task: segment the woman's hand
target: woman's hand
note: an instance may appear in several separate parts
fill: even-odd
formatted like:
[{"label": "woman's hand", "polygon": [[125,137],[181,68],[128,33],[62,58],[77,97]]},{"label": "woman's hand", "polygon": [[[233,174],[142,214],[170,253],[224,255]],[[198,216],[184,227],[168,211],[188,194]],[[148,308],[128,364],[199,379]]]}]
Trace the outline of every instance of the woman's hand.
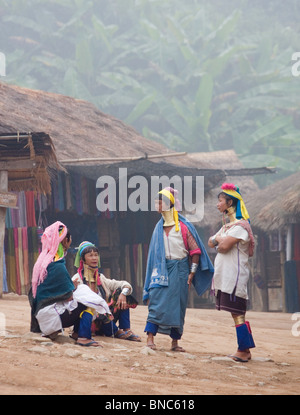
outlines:
[{"label": "woman's hand", "polygon": [[190,287],[192,282],[195,275],[196,274],[191,272],[188,277],[188,281],[187,282],[189,286],[190,289]]},{"label": "woman's hand", "polygon": [[229,236],[224,237],[218,236],[215,238],[218,243],[217,247],[217,251],[220,253],[226,253],[230,251],[233,247],[236,244],[241,240],[236,238]]},{"label": "woman's hand", "polygon": [[213,237],[210,237],[208,241],[208,245],[210,248],[214,248],[215,246],[213,243]]},{"label": "woman's hand", "polygon": [[119,296],[119,297],[116,304],[117,308],[122,309],[120,310],[125,310],[127,307],[127,300],[125,295],[121,293]]}]

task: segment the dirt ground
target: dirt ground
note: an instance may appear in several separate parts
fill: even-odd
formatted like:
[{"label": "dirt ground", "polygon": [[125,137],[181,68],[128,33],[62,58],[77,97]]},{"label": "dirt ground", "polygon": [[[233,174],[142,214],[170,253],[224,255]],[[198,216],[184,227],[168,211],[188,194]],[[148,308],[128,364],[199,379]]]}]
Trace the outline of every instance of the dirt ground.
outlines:
[{"label": "dirt ground", "polygon": [[132,329],[143,337],[140,343],[112,338],[96,337],[104,348],[87,348],[78,346],[70,339],[68,329],[53,342],[29,331],[30,309],[27,297],[6,293],[0,301],[0,395],[79,395],[85,394],[100,395],[186,395],[298,395],[300,391],[300,336],[293,335],[292,328],[295,323],[291,314],[250,312],[247,315],[250,322],[257,347],[252,352],[252,360],[247,363],[236,363],[225,356],[236,350],[235,330],[229,313],[214,310],[192,309],[187,310],[184,334],[180,344],[186,349],[187,353],[170,352],[170,338],[161,334],[156,337],[157,351],[151,351],[146,346],[146,338],[143,332],[147,314],[147,306],[140,306],[131,311]]}]

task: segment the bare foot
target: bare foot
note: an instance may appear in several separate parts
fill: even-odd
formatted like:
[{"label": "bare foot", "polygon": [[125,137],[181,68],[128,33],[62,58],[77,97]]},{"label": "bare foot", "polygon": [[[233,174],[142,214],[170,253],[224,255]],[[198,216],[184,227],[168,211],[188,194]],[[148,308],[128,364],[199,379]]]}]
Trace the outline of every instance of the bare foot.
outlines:
[{"label": "bare foot", "polygon": [[153,343],[148,343],[147,341],[147,347],[148,347],[153,350],[156,350],[156,345]]},{"label": "bare foot", "polygon": [[147,339],[147,347],[151,348],[152,350],[156,350],[156,345],[154,343],[154,337],[152,333],[149,333]]}]

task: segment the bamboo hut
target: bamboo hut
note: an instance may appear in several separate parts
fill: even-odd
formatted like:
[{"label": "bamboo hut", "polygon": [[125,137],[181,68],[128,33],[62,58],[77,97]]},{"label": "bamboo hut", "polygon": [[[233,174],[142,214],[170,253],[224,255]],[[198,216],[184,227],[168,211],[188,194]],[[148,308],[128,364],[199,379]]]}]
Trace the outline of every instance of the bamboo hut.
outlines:
[{"label": "bamboo hut", "polygon": [[[9,133],[0,134],[0,298],[3,292],[4,278],[6,283],[6,271],[13,273],[16,270],[10,268],[11,264],[10,261],[5,261],[4,241],[5,235],[5,223],[7,210],[15,210],[17,207],[17,195],[11,191],[35,192],[39,192],[45,195],[51,192],[51,186],[50,171],[55,168],[59,169],[52,140],[47,134],[41,132],[37,133]],[[28,251],[23,249],[21,246],[14,246],[15,249],[9,250],[7,257],[14,257],[18,263],[23,265],[28,263]],[[27,232],[21,230],[17,232],[24,243],[23,247],[24,249],[28,241]],[[24,273],[20,277],[24,286],[29,287],[29,277],[28,272]]]},{"label": "bamboo hut", "polygon": [[278,181],[259,191],[252,198],[249,205],[253,214],[253,219],[252,224],[258,237],[258,248],[260,257],[256,271],[256,276],[259,281],[264,293],[264,302],[263,307],[264,311],[279,311],[294,312],[300,310],[300,197],[300,172],[297,172],[284,179]]},{"label": "bamboo hut", "polygon": [[101,165],[105,173],[112,165],[123,166],[133,161],[133,173],[138,169],[146,171],[152,169],[151,173],[156,172],[162,174],[167,173],[170,165],[179,173],[181,168],[189,168],[196,172],[210,170],[210,174],[207,178],[207,186],[224,177],[224,173],[219,169],[213,169],[209,163],[202,162],[200,165],[187,157],[185,153],[175,153],[157,142],[144,138],[131,127],[110,115],[103,113],[92,104],[85,101],[57,94],[38,91],[0,83],[0,134],[15,133],[19,131],[45,131],[51,138],[56,149],[58,161],[64,166],[87,167],[96,166],[93,171],[93,175],[101,173]]},{"label": "bamboo hut", "polygon": [[[45,195],[49,189],[31,188],[31,192],[14,186],[14,190],[23,190],[18,193],[18,215],[10,208],[6,216],[6,234],[5,241],[8,282],[8,290],[22,294],[27,292],[29,286],[22,284],[24,272],[31,275],[33,261],[29,261],[26,269],[13,253],[17,246],[21,247],[20,229],[27,229],[27,233],[34,236],[28,243],[32,258],[37,258],[39,247],[39,238],[44,228],[54,221],[61,220],[71,229],[73,240],[73,248],[66,257],[68,270],[71,274],[75,272],[73,265],[75,252],[74,248],[83,240],[91,240],[100,247],[102,270],[107,276],[127,279],[133,284],[137,297],[141,295],[149,241],[158,216],[156,212],[120,212],[108,210],[104,212],[98,212],[95,201],[97,197],[96,180],[103,175],[114,177],[119,187],[119,169],[127,169],[128,179],[136,175],[141,175],[149,181],[153,175],[173,177],[175,174],[181,178],[188,175],[194,178],[198,175],[205,176],[204,186],[206,194],[225,178],[224,170],[214,169],[208,162],[191,160],[185,153],[175,153],[162,145],[141,136],[131,127],[111,116],[103,113],[88,102],[60,95],[13,86],[0,83],[0,133],[3,137],[16,136],[21,132],[44,131],[44,137],[49,139],[55,148],[58,162],[64,170],[51,169],[51,195]],[[39,163],[39,172],[43,169]],[[36,132],[34,137],[39,138]]]},{"label": "bamboo hut", "polygon": [[53,170],[62,169],[57,160],[53,143],[50,136],[43,132],[21,132],[17,131],[16,133],[0,132],[0,162],[1,170],[8,169],[8,191],[28,191],[26,190],[37,191],[46,194],[51,194],[51,177]]},{"label": "bamboo hut", "polygon": [[[0,83],[0,135],[17,135],[19,131],[44,131],[51,140],[55,149],[59,165],[64,167],[64,171],[52,170],[51,195],[46,196],[41,192],[30,193],[20,192],[17,205],[23,214],[15,215],[12,210],[6,215],[6,248],[11,251],[18,241],[17,236],[20,229],[26,228],[35,235],[33,251],[35,256],[38,249],[38,237],[46,226],[57,220],[64,222],[71,230],[73,242],[73,248],[66,257],[70,274],[75,272],[73,265],[76,246],[83,240],[90,240],[99,246],[103,273],[108,276],[129,280],[134,287],[136,296],[141,297],[149,241],[155,224],[159,217],[155,211],[115,211],[109,208],[103,212],[98,211],[95,203],[99,191],[96,187],[97,179],[104,176],[112,177],[120,188],[120,169],[126,169],[128,181],[135,176],[143,176],[149,185],[146,191],[150,201],[151,181],[153,176],[178,177],[182,179],[187,176],[192,177],[192,185],[195,190],[197,176],[204,177],[205,200],[211,191],[219,186],[229,174],[245,174],[245,169],[240,165],[229,165],[228,173],[224,162],[221,169],[215,159],[210,160],[205,153],[200,153],[200,159],[185,153],[175,153],[161,144],[147,139],[138,134],[134,129],[115,118],[102,112],[92,104],[85,101],[47,92],[32,90]],[[25,292],[20,283],[21,265],[7,255],[6,259],[11,265],[9,269],[15,268],[18,283],[9,283],[9,289],[19,293]],[[203,218],[199,225],[205,227],[205,223],[211,224],[212,209],[215,213],[215,201],[212,207],[206,208],[209,216]],[[259,170],[247,171],[247,175],[266,172]],[[127,189],[129,197],[135,189]]]}]

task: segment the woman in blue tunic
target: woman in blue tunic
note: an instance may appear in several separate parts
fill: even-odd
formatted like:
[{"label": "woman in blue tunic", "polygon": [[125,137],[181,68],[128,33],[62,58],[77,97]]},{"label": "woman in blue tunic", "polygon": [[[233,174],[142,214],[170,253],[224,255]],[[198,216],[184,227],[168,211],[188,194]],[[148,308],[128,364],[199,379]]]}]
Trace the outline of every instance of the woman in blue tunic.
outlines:
[{"label": "woman in blue tunic", "polygon": [[187,304],[189,287],[192,282],[198,295],[202,295],[210,286],[213,274],[213,267],[195,227],[188,220],[178,213],[176,207],[175,190],[171,188],[165,188],[160,192],[155,202],[157,211],[161,213],[162,217],[155,227],[150,243],[143,297],[144,304],[148,302],[148,315],[145,330],[147,334],[147,346],[155,350],[154,337],[157,333],[168,334],[172,338],[171,350],[182,352],[186,351],[177,344],[182,335]]}]

